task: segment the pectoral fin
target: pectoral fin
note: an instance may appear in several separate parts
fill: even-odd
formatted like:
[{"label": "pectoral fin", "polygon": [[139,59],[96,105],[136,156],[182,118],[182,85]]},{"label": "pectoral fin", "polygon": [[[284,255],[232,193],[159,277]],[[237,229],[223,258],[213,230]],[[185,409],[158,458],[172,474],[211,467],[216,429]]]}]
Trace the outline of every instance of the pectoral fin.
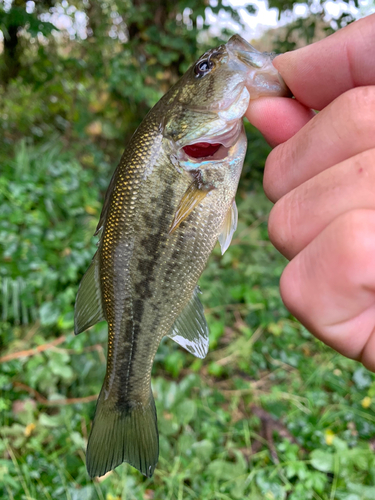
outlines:
[{"label": "pectoral fin", "polygon": [[221,233],[219,234],[218,238],[221,248],[222,254],[224,254],[231,242],[234,233],[237,227],[238,217],[238,212],[235,200],[233,201],[230,208],[227,213],[223,224]]},{"label": "pectoral fin", "polygon": [[202,359],[207,355],[209,344],[209,335],[208,326],[204,314],[203,307],[198,297],[199,289],[197,286],[194,291],[191,299],[173,325],[168,335],[172,339],[195,356]]},{"label": "pectoral fin", "polygon": [[74,323],[75,321],[74,330],[76,335],[82,332],[88,328],[105,319],[102,303],[99,275],[99,262],[98,253],[96,253],[88,269],[82,279],[78,291],[75,306]]},{"label": "pectoral fin", "polygon": [[172,223],[168,234],[172,234],[178,227],[189,215],[203,200],[206,196],[210,190],[203,190],[198,188],[194,181],[188,188],[183,196],[177,209]]}]

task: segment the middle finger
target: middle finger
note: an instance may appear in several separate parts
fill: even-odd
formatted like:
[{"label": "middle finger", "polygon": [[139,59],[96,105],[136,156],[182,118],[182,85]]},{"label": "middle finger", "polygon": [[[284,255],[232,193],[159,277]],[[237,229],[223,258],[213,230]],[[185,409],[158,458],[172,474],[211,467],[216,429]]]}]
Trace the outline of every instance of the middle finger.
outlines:
[{"label": "middle finger", "polygon": [[375,209],[375,197],[374,193],[375,179],[375,147],[346,160],[322,172],[282,197],[275,205],[271,211],[268,223],[268,229],[271,241],[282,254],[291,259],[302,250],[335,219],[346,212],[357,209]]},{"label": "middle finger", "polygon": [[276,201],[293,189],[324,170],[340,162],[375,146],[375,86],[355,88],[340,96],[311,120],[289,140],[275,148],[268,157],[265,168],[264,179],[264,188],[267,195],[272,201]]}]

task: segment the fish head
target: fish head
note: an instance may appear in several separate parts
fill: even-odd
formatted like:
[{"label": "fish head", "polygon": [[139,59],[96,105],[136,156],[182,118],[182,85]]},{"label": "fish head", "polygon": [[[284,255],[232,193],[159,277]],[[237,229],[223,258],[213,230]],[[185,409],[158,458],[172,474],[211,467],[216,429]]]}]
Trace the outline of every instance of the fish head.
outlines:
[{"label": "fish head", "polygon": [[183,168],[189,170],[196,168],[201,159],[222,160],[230,153],[230,148],[236,144],[242,131],[242,119],[251,100],[262,96],[291,96],[290,92],[272,62],[274,54],[260,52],[238,35],[233,35],[228,42],[203,54],[170,91],[165,97],[164,102],[166,111],[163,122],[163,135],[171,144],[173,155]]}]

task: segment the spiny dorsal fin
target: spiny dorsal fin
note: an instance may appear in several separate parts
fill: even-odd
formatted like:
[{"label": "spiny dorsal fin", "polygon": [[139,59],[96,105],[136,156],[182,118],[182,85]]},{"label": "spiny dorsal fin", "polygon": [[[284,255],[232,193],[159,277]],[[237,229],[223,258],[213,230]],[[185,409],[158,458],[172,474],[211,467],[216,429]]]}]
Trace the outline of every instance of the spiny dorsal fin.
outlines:
[{"label": "spiny dorsal fin", "polygon": [[203,190],[198,188],[195,181],[187,188],[187,189],[182,198],[177,209],[170,229],[168,234],[172,234],[177,228],[189,215],[203,200],[206,196],[210,190]]},{"label": "spiny dorsal fin", "polygon": [[88,269],[82,279],[80,284],[75,303],[75,317],[74,315],[75,325],[74,330],[76,335],[82,332],[88,328],[105,319],[102,303],[99,274],[99,260],[98,253],[96,253]]},{"label": "spiny dorsal fin", "polygon": [[221,247],[222,254],[224,254],[231,242],[234,233],[237,227],[238,217],[238,212],[235,200],[233,200],[231,206],[228,211],[225,218],[222,228],[221,232],[218,237],[219,242]]},{"label": "spiny dorsal fin", "polygon": [[207,355],[209,344],[209,332],[207,323],[204,314],[203,307],[198,297],[199,287],[196,287],[190,300],[174,323],[168,336],[195,356],[202,359]]}]

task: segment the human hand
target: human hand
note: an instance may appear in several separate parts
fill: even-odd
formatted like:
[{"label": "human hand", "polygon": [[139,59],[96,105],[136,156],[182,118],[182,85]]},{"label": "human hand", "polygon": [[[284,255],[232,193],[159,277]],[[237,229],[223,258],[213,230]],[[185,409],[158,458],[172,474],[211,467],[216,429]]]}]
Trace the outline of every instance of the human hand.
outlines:
[{"label": "human hand", "polygon": [[[368,369],[375,371],[375,50],[375,14],[354,23],[318,43],[277,57],[274,64],[297,99],[273,98],[261,98],[251,103],[246,116],[265,136],[271,145],[277,145],[267,159],[264,177],[264,188],[267,195],[275,204],[269,217],[269,236],[276,248],[290,260],[281,277],[280,288],[282,299],[291,313],[317,337],[344,355],[361,361]],[[316,116],[310,108],[320,111]]]}]

